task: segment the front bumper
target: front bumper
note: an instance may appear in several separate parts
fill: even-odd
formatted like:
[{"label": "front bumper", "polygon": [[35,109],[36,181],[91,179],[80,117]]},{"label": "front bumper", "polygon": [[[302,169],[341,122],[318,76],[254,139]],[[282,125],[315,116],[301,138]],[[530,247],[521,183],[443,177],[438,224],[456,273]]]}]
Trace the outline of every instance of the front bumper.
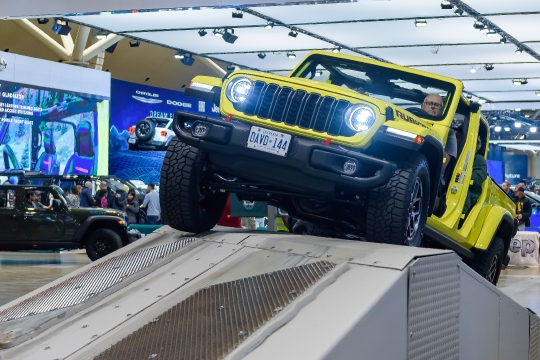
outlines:
[{"label": "front bumper", "polygon": [[[240,121],[233,120],[228,122],[220,118],[214,118],[178,111],[175,115],[173,130],[182,142],[208,152],[210,160],[218,169],[231,175],[297,193],[326,198],[334,198],[336,189],[351,189],[366,190],[380,186],[388,182],[396,168],[395,163],[378,159],[368,155],[353,151],[344,147],[298,136],[293,136],[286,156],[280,156],[248,148],[247,143],[251,125]],[[344,174],[343,165],[349,160],[356,163],[356,171],[350,175]],[[204,124],[209,129],[201,136],[195,136],[192,130],[199,124]]]}]

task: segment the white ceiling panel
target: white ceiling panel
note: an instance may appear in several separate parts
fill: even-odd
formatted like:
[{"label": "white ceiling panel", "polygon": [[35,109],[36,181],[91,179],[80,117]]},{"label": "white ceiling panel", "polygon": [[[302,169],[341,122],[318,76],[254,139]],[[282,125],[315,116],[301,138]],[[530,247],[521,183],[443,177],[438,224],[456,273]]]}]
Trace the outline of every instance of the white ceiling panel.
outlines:
[{"label": "white ceiling panel", "polygon": [[442,10],[440,6],[440,2],[433,0],[409,0],[387,1],[360,0],[360,1],[352,3],[308,5],[296,5],[281,7],[262,7],[252,8],[254,10],[279,20],[288,24],[295,23],[324,22],[346,20],[381,19],[412,17],[444,16],[453,15],[452,10]]},{"label": "white ceiling panel", "polygon": [[466,91],[476,92],[491,91],[495,90],[502,91],[509,91],[517,90],[524,91],[529,90],[532,92],[540,89],[540,79],[529,79],[527,85],[521,85],[517,86],[513,84],[511,79],[504,79],[502,80],[469,80],[463,81]]},{"label": "white ceiling panel", "polygon": [[466,0],[465,2],[474,9],[484,14],[491,13],[516,12],[540,11],[540,4],[538,0],[511,0],[513,1],[505,0]]},{"label": "white ceiling panel", "polygon": [[540,102],[521,103],[517,102],[503,102],[501,103],[487,103],[482,105],[481,110],[485,112],[485,111],[496,110],[511,110],[515,109],[528,110],[534,110],[540,108]]},{"label": "white ceiling panel", "polygon": [[[525,41],[540,40],[540,14],[531,14],[531,15],[493,16],[487,18],[512,36],[521,42]],[[540,1],[537,1],[539,12],[540,10]]]},{"label": "white ceiling panel", "polygon": [[492,101],[540,101],[540,97],[536,96],[535,91],[516,91],[514,92],[474,92],[475,95],[486,98]]},{"label": "white ceiling panel", "polygon": [[446,64],[467,63],[515,62],[528,62],[537,61],[527,53],[515,54],[516,47],[512,44],[488,44],[486,45],[472,45],[444,46],[440,48],[437,54],[430,53],[430,47],[385,48],[371,49],[364,49],[371,54],[402,65]]},{"label": "white ceiling panel", "polygon": [[265,71],[270,70],[285,70],[292,69],[310,52],[306,51],[301,52],[295,52],[297,58],[293,59],[289,59],[286,55],[286,53],[266,53],[266,59],[259,59],[256,53],[242,54],[219,55],[219,58],[226,62],[230,62],[239,64],[243,64],[247,66]]},{"label": "white ceiling panel", "polygon": [[482,65],[475,65],[474,67],[476,71],[475,73],[471,73],[472,66],[468,65],[442,66],[435,66],[415,67],[418,69],[439,74],[450,77],[463,80],[468,79],[474,79],[509,78],[521,78],[536,77],[540,76],[540,62],[536,63],[522,64],[495,64],[494,69],[490,71],[486,71]]},{"label": "white ceiling panel", "polygon": [[473,22],[471,18],[458,18],[434,19],[427,20],[427,27],[415,27],[414,20],[348,23],[317,25],[302,25],[298,27],[339,42],[352,47],[359,47],[389,45],[408,45],[454,43],[468,43],[489,42],[498,43],[501,37],[488,37],[473,28]]},{"label": "white ceiling panel", "polygon": [[244,14],[244,19],[236,19],[231,17],[232,9],[201,9],[201,10],[167,11],[127,14],[77,16],[72,19],[93,26],[109,30],[113,32],[158,29],[196,28],[233,26],[242,25],[258,25],[267,23],[263,20],[249,14]]},{"label": "white ceiling panel", "polygon": [[[267,51],[300,48],[328,48],[329,44],[320,40],[301,34],[295,39],[287,35],[290,29],[280,27],[276,27],[270,30],[266,30],[263,28],[235,28],[235,35],[239,36],[234,44],[227,43],[223,39],[213,36],[210,30],[205,37],[200,37],[196,30],[183,31],[157,32],[126,34],[128,36],[135,36],[175,48],[179,48],[197,53],[211,53],[253,51]],[[221,55],[216,55],[216,57],[221,57]]]}]

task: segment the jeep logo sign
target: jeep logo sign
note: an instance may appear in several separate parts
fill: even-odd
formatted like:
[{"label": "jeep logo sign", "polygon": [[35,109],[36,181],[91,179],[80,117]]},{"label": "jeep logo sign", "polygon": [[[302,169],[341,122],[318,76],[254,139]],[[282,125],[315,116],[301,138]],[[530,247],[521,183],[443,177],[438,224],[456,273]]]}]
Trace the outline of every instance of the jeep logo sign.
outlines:
[{"label": "jeep logo sign", "polygon": [[514,253],[517,253],[521,251],[521,255],[522,257],[526,257],[528,253],[532,258],[533,254],[536,249],[535,242],[531,240],[521,240],[515,238],[511,240],[509,250]]},{"label": "jeep logo sign", "polygon": [[167,100],[167,105],[172,105],[181,107],[190,108],[192,107],[192,104],[190,103],[184,102],[180,102],[172,100]]}]

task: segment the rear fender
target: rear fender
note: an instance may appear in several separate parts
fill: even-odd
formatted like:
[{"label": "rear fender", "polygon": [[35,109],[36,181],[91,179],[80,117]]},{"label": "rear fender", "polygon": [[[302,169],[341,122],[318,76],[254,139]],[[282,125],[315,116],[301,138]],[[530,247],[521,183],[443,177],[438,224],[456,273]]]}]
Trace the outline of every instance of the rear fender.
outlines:
[{"label": "rear fender", "polygon": [[[120,234],[124,243],[125,239],[127,242],[127,232],[124,220],[119,217],[113,216],[95,215],[87,218],[81,225],[75,234],[73,241],[81,244],[81,246],[84,246],[87,237],[89,233],[97,229],[103,228],[116,229],[123,229]],[[120,225],[121,221],[124,225]]]},{"label": "rear fender", "polygon": [[514,220],[510,213],[501,207],[492,207],[487,215],[483,224],[482,229],[476,242],[473,248],[480,250],[487,250],[494,236],[498,236],[503,240],[505,248],[505,255],[509,247],[510,242],[514,233]]}]

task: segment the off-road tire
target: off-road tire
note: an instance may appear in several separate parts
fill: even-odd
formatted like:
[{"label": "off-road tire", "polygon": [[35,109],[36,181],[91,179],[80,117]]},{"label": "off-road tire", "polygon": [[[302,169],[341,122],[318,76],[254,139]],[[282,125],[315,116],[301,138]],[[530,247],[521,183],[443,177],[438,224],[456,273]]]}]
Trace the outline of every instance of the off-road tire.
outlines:
[{"label": "off-road tire", "polygon": [[[430,183],[429,168],[426,158],[421,154],[409,154],[394,156],[391,160],[395,162],[397,167],[388,183],[378,188],[371,190],[368,196],[366,226],[366,240],[372,242],[411,246],[420,246],[426,221],[431,187]],[[409,239],[407,235],[411,206],[411,197],[418,178],[422,187],[418,225],[413,236]]]},{"label": "off-road tire", "polygon": [[498,237],[494,237],[486,251],[476,252],[475,260],[467,260],[466,263],[481,276],[496,286],[502,268],[503,258],[506,254],[504,252],[504,243],[502,239]]},{"label": "off-road tire", "polygon": [[[139,141],[144,142],[150,141],[154,136],[155,134],[155,129],[156,125],[153,121],[147,120],[146,119],[138,122],[135,127],[135,135]],[[148,130],[145,135],[140,135],[140,127],[142,126],[148,126]]]},{"label": "off-road tire", "polygon": [[122,241],[120,235],[114,231],[109,229],[97,229],[90,234],[85,244],[86,252],[88,257],[93,261],[105,256],[121,248],[122,246]]},{"label": "off-road tire", "polygon": [[200,186],[201,176],[207,162],[207,154],[203,151],[188,145],[175,138],[173,138],[168,148],[161,171],[160,190],[159,194],[162,214],[160,214],[165,224],[170,226],[177,230],[198,233],[210,230],[217,224],[226,204],[228,195],[220,192],[204,197],[201,201]]}]

